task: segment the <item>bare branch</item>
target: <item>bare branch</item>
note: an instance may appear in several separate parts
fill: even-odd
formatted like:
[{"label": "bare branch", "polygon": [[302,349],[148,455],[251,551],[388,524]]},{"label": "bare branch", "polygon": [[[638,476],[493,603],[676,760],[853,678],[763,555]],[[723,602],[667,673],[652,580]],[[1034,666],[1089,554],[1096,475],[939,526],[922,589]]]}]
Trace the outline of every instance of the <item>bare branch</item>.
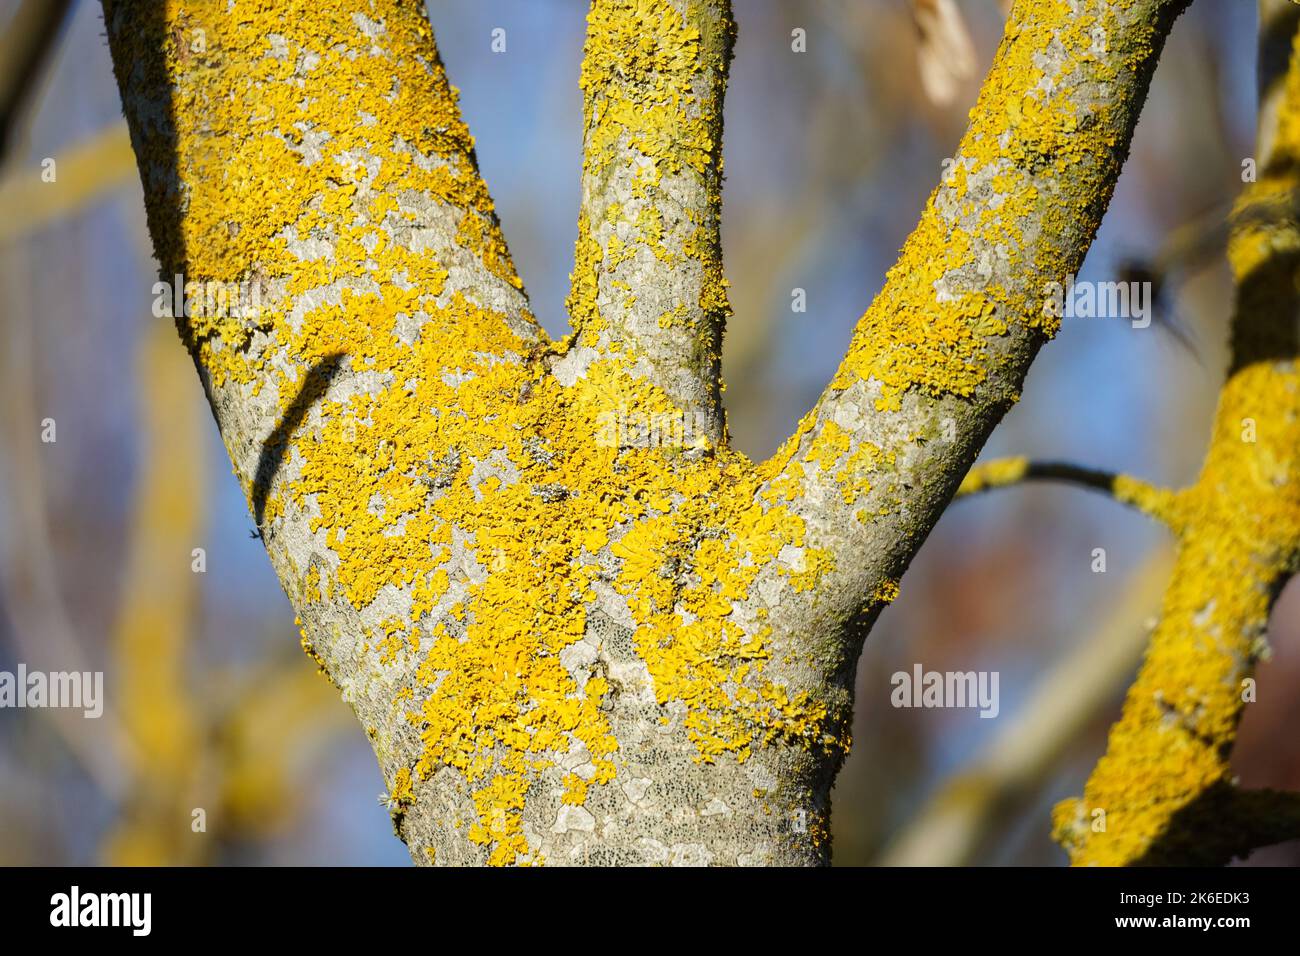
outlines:
[{"label": "bare branch", "polygon": [[954,99],[961,85],[975,75],[975,51],[960,9],[953,0],[912,0],[912,15],[918,38],[917,59],[922,86],[930,100],[939,105],[947,105]]},{"label": "bare branch", "polygon": [[11,17],[0,40],[0,157],[5,156],[9,148],[17,115],[21,110],[24,98],[29,95],[43,63],[55,43],[59,28],[67,14],[71,0],[24,0]]}]

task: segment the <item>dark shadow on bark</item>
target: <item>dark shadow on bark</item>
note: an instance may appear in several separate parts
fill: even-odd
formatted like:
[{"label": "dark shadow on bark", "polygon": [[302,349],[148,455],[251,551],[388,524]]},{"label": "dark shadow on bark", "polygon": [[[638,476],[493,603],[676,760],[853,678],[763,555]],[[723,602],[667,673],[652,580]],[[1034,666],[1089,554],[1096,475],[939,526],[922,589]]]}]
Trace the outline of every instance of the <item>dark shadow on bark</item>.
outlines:
[{"label": "dark shadow on bark", "polygon": [[[178,167],[178,137],[165,49],[168,41],[164,4],[126,0],[103,0],[104,20],[119,89],[136,103],[135,109],[127,110],[131,140],[146,197],[146,215],[155,253],[164,281],[171,282],[176,275],[184,277],[187,255],[182,227],[183,206]],[[177,317],[178,326],[185,336],[181,315]],[[183,42],[186,37],[171,37],[173,43]]]},{"label": "dark shadow on bark", "polygon": [[1245,858],[1252,850],[1300,837],[1300,806],[1293,795],[1278,791],[1263,790],[1247,791],[1225,784],[1220,784],[1205,791],[1186,806],[1171,816],[1165,829],[1132,865],[1137,866],[1223,866],[1238,858]]},{"label": "dark shadow on bark", "polygon": [[[1228,376],[1258,362],[1293,361],[1300,355],[1300,291],[1296,287],[1296,278],[1300,273],[1300,254],[1275,251],[1239,281],[1235,313],[1230,335],[1232,357]],[[1260,211],[1261,217],[1267,216],[1268,212]]]},{"label": "dark shadow on bark", "polygon": [[[188,271],[188,252],[182,226],[184,209],[179,170],[179,141],[166,50],[168,38],[164,4],[137,0],[102,0],[104,25],[111,52],[115,78],[123,99],[134,103],[132,110],[124,107],[132,147],[145,196],[146,219],[161,280],[173,289],[173,301],[184,301]],[[199,373],[210,407],[212,399],[210,383],[199,360],[197,344],[184,309],[174,309],[174,324]],[[186,37],[172,36],[172,43],[184,42]]]},{"label": "dark shadow on bark", "polygon": [[277,426],[263,443],[253,484],[253,505],[256,525],[260,530],[271,484],[286,455],[290,438],[315,403],[324,396],[332,380],[338,371],[343,357],[342,353],[333,353],[319,360],[306,374],[298,394],[282,416]]},{"label": "dark shadow on bark", "polygon": [[[127,112],[132,144],[145,193],[149,229],[163,282],[180,285],[173,294],[184,301],[190,268],[185,228],[185,197],[181,179],[176,107],[168,64],[168,49],[174,50],[183,68],[200,68],[221,62],[221,51],[214,37],[204,37],[205,46],[197,52],[190,46],[194,32],[183,15],[169,26],[165,4],[152,0],[103,0],[104,18],[118,84],[129,105]],[[299,392],[263,444],[253,482],[253,514],[260,530],[271,485],[286,455],[290,439],[313,405],[324,395],[340,367],[344,353],[334,353],[319,360],[306,372]],[[200,344],[185,308],[175,318],[180,337],[193,358],[212,406],[211,384],[200,359]],[[199,168],[221,168],[217,157],[208,156]],[[201,140],[191,145],[193,151],[212,147]],[[237,281],[237,276],[224,276],[222,281]]]}]

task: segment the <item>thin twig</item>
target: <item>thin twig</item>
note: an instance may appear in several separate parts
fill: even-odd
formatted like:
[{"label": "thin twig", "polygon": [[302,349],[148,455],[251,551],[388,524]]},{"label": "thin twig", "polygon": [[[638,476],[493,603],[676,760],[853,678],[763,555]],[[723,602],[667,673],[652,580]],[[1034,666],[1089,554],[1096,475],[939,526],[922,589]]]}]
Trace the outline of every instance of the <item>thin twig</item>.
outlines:
[{"label": "thin twig", "polygon": [[1179,493],[1130,476],[1061,462],[1032,461],[1024,457],[1014,457],[990,461],[971,468],[955,496],[960,498],[1029,481],[1053,481],[1072,484],[1101,493],[1158,521],[1177,531],[1180,525]]}]

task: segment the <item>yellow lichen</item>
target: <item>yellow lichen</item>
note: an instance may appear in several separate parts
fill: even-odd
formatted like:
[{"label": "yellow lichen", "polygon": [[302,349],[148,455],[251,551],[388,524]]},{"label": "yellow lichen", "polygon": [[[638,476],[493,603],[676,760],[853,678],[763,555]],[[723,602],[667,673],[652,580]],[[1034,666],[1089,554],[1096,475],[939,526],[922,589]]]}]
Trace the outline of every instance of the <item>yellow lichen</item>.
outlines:
[{"label": "yellow lichen", "polygon": [[[178,115],[185,117],[176,147],[192,213],[180,225],[186,268],[197,279],[255,274],[285,286],[285,299],[267,303],[256,322],[182,326],[215,385],[270,380],[285,413],[324,363],[377,376],[371,389],[317,399],[318,423],[287,436],[296,471],[292,480],[248,492],[266,495],[265,522],[303,513],[336,562],[309,570],[304,606],[341,596],[360,612],[388,593],[408,594],[409,614],[385,620],[365,647],[380,668],[417,654],[416,691],[395,700],[424,742],[417,763],[394,779],[393,801],[413,798],[412,783],[448,767],[463,775],[478,813],[467,834],[497,863],[531,861],[520,814],[532,784],[556,755],[584,747],[596,769],[590,780],[566,777],[564,800],[581,804],[589,790],[615,778],[619,745],[602,705],[612,690],[598,677],[579,687],[558,652],[583,637],[601,569],[591,556],[607,546],[620,564],[614,584],[638,622],[633,642],[647,664],[659,702],[688,701],[686,726],[702,760],[749,756],[754,745],[792,736],[822,747],[827,709],[766,679],[767,629],[751,634],[729,618],[762,567],[787,545],[800,546],[804,522],[779,503],[755,504],[759,475],[744,457],[724,449],[697,460],[656,448],[608,448],[597,435],[601,413],[635,410],[653,420],[683,415],[660,390],[632,376],[617,355],[592,364],[576,385],[564,388],[535,361],[502,361],[531,351],[508,318],[447,287],[450,263],[392,237],[420,220],[410,195],[461,210],[455,242],[475,255],[487,271],[517,285],[485,191],[470,158],[471,142],[440,67],[400,51],[426,47],[428,26],[415,3],[376,3],[383,44],[371,44],[352,20],[289,3],[275,53],[260,22],[226,15],[225,3],[192,2],[166,8],[176,30],[205,30],[207,50],[174,65]],[[684,26],[673,50],[636,39],[631,67],[620,53],[618,69],[689,76],[697,38]],[[698,167],[716,143],[659,137],[638,122],[635,145],[668,164]],[[606,251],[580,238],[571,308],[576,329],[594,309],[596,290],[586,263]],[[458,528],[486,575],[447,607]],[[809,551],[795,586],[811,589],[831,562],[824,553]],[[302,258],[288,238],[328,237],[333,254]],[[255,86],[260,104],[251,132],[235,107]],[[663,30],[679,22],[666,4],[638,5]],[[344,286],[302,308],[303,296],[341,281]],[[648,106],[686,109],[680,90]],[[642,210],[638,229],[655,237],[659,222]],[[614,67],[595,55],[585,75]],[[254,334],[268,336],[270,348],[248,348]],[[307,129],[320,155],[304,157]],[[402,334],[419,314],[419,335]]]},{"label": "yellow lichen", "polygon": [[[561,344],[545,344],[522,305],[502,306],[521,287],[473,160],[473,145],[416,0],[374,0],[366,17],[307,1],[170,0],[135,11],[137,31],[114,24],[118,73],[125,89],[137,73],[173,91],[166,122],[136,123],[152,229],[166,270],[199,281],[254,280],[269,298],[258,315],[192,315],[177,320],[215,392],[276,401],[279,421],[291,424],[273,437],[289,476],[241,475],[269,530],[281,522],[301,521],[331,558],[310,568],[296,596],[305,619],[327,633],[304,634],[304,647],[338,643],[337,617],[316,606],[347,602],[358,614],[383,604],[386,615],[372,634],[353,635],[371,674],[414,662],[412,687],[391,708],[419,736],[414,766],[396,771],[391,797],[399,805],[434,774],[459,776],[474,805],[474,821],[434,821],[466,835],[492,863],[540,862],[523,829],[524,808],[542,774],[554,781],[558,756],[584,750],[591,756],[591,778],[570,774],[562,779],[564,803],[579,804],[620,772],[620,745],[608,709],[617,689],[597,675],[581,683],[560,653],[587,636],[599,585],[608,583],[634,622],[632,644],[649,672],[665,725],[677,710],[699,761],[747,760],[755,749],[776,743],[838,756],[846,746],[845,700],[793,689],[769,671],[777,640],[764,613],[742,623],[735,609],[754,601],[758,575],[794,548],[802,564],[785,567],[781,587],[800,594],[835,570],[829,551],[806,542],[807,526],[794,507],[809,474],[824,469],[841,487],[847,502],[866,490],[881,449],[826,428],[806,465],[779,459],[760,469],[722,443],[698,442],[686,450],[620,444],[602,440],[602,421],[632,413],[648,421],[679,420],[684,410],[663,388],[635,375],[617,340],[562,386],[550,365],[579,345],[597,347],[617,316],[601,314],[602,276],[630,261],[636,243],[657,267],[687,269],[695,301],[668,303],[664,336],[682,335],[690,358],[709,374],[717,346],[708,336],[727,310],[716,214],[720,207],[721,88],[733,29],[728,17],[709,36],[667,0],[603,0],[593,5],[581,81],[586,96],[586,179],[629,171],[628,200],[580,217],[569,312],[575,335]],[[1114,124],[1077,129],[1066,91],[1056,91],[1033,56],[1049,45],[1046,35],[1013,45],[1008,89],[988,89],[964,146],[959,183],[995,176],[996,202],[967,191],[953,195],[960,228],[932,202],[881,296],[865,317],[834,386],[874,378],[881,410],[896,408],[907,390],[969,396],[986,378],[990,342],[1018,321],[1045,326],[1028,279],[1015,289],[959,290],[940,297],[935,286],[999,248],[1013,259],[1027,246],[1021,226],[1048,207],[1048,216],[1101,214],[1087,181],[1063,197],[1040,197],[1026,170],[1052,162],[1067,184],[1071,163],[1104,151]],[[665,176],[698,178],[700,204],[672,236],[659,210]],[[1044,0],[1041,24],[1032,18],[1018,30],[1045,32],[1072,51],[1088,39],[1063,0]],[[640,301],[617,275],[605,284],[625,311]],[[496,283],[496,296],[472,293],[464,275]],[[1016,129],[1009,146],[998,136],[1008,115]],[[1035,276],[1052,274],[1058,263],[1034,263]]]},{"label": "yellow lichen", "polygon": [[[1290,62],[1273,159],[1240,199],[1229,244],[1229,259],[1238,284],[1232,366],[1221,393],[1206,461],[1196,484],[1178,494],[1177,510],[1181,532],[1177,564],[1142,667],[1127,695],[1120,720],[1112,727],[1106,752],[1089,777],[1082,797],[1062,802],[1054,811],[1055,835],[1078,865],[1221,862],[1252,847],[1232,844],[1237,835],[1228,811],[1236,782],[1228,760],[1246,700],[1242,685],[1265,650],[1264,636],[1276,588],[1300,565],[1300,376],[1294,332],[1300,256],[1300,228],[1294,210],[1300,142],[1300,36]],[[1242,432],[1246,421],[1257,424],[1253,433]]]}]

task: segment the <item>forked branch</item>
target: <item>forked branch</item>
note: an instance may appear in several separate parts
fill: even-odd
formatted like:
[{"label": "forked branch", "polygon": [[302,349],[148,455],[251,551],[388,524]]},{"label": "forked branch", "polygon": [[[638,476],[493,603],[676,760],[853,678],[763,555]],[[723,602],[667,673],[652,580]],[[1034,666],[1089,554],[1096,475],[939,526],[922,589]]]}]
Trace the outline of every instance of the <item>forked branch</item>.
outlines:
[{"label": "forked branch", "polygon": [[1059,323],[1050,308],[1052,286],[1078,271],[1115,186],[1162,43],[1187,0],[1145,0],[1121,5],[1094,0],[1019,0],[1011,9],[1006,31],[965,135],[879,295],[859,322],[847,356],[820,400],[768,467],[773,488],[785,493],[810,524],[809,545],[830,549],[838,563],[825,606],[846,614],[899,577],[962,479],[992,428],[1017,398],[1031,360]]}]

